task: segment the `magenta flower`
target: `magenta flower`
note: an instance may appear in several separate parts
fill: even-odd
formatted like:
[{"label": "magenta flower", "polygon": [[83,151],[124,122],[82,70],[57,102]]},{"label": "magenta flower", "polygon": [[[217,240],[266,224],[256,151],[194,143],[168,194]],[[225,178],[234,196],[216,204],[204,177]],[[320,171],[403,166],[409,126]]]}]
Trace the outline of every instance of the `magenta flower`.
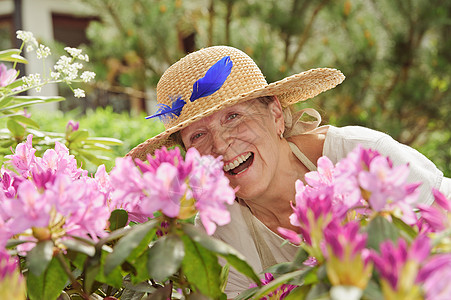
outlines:
[{"label": "magenta flower", "polygon": [[49,224],[51,205],[47,200],[37,189],[35,185],[30,181],[26,180],[19,185],[17,192],[17,198],[13,198],[7,199],[0,204],[3,211],[9,218],[6,223],[11,233],[15,234],[19,234],[32,227],[45,227]]},{"label": "magenta flower", "polygon": [[147,172],[143,174],[143,179],[145,187],[144,190],[147,197],[143,198],[140,203],[140,208],[141,212],[151,217],[154,212],[161,210],[163,214],[169,217],[174,218],[178,216],[180,208],[180,201],[184,198],[192,198],[191,192],[188,188],[187,184],[179,179],[179,175],[177,167],[164,161],[158,168],[155,173]]},{"label": "magenta flower", "polygon": [[377,269],[381,277],[381,282],[383,294],[386,299],[416,299],[419,295],[420,291],[419,287],[416,283],[416,279],[420,265],[429,255],[431,248],[431,243],[428,237],[421,235],[414,240],[409,248],[403,239],[398,239],[398,245],[396,246],[390,241],[386,241],[380,245],[380,254],[374,251],[371,254],[371,259],[374,263],[375,268]]},{"label": "magenta flower", "polygon": [[[299,179],[296,183],[296,205],[292,207],[294,212],[290,217],[290,223],[295,226],[299,227],[299,231],[305,244],[302,245],[310,255],[321,261],[323,258],[321,248],[321,244],[324,238],[324,229],[332,222],[338,222],[344,218],[343,210],[333,206],[333,189],[329,187],[318,190],[304,185]],[[293,243],[297,243],[300,241],[296,236],[297,233],[287,229],[283,229],[278,231]]]},{"label": "magenta flower", "polygon": [[0,294],[3,299],[22,300],[26,300],[26,288],[24,279],[20,273],[19,268],[18,259],[10,257],[7,253],[0,250]]},{"label": "magenta flower", "polygon": [[10,159],[10,162],[21,175],[25,177],[29,177],[29,171],[31,164],[35,162],[36,157],[35,156],[36,149],[33,148],[32,143],[32,136],[31,134],[27,136],[27,143],[21,143],[17,145],[13,155],[9,155],[5,156],[6,159]]},{"label": "magenta flower", "polygon": [[71,133],[78,130],[79,128],[79,122],[77,121],[69,120],[66,126],[66,133]]},{"label": "magenta flower", "polygon": [[41,158],[37,158],[36,160],[41,169],[45,170],[50,169],[54,175],[56,173],[61,173],[69,175],[74,179],[87,175],[86,171],[82,169],[77,167],[77,162],[74,156],[69,154],[69,149],[64,145],[58,142],[55,142],[55,149],[49,149],[45,151]]},{"label": "magenta flower", "polygon": [[208,235],[214,234],[217,225],[222,226],[230,222],[230,214],[227,208],[226,204],[230,205],[234,204],[235,196],[234,190],[229,186],[229,181],[225,176],[223,170],[223,164],[221,156],[215,159],[211,156],[201,156],[196,149],[192,148],[187,151],[186,160],[189,166],[193,165],[189,180],[189,184],[192,190],[193,198],[196,200],[195,207],[199,212],[199,217]]},{"label": "magenta flower", "polygon": [[140,210],[140,204],[141,200],[144,196],[143,189],[144,191],[144,182],[142,178],[142,175],[139,170],[134,164],[131,157],[126,157],[122,158],[117,158],[115,162],[115,166],[110,173],[109,177],[112,188],[110,195],[109,203],[108,204],[111,210],[119,208],[126,210],[129,214],[129,221],[138,222],[140,223],[148,220],[148,216],[144,215]]},{"label": "magenta flower", "polygon": [[350,222],[341,227],[338,223],[331,222],[326,228],[324,232],[325,246],[323,250],[326,258],[326,268],[329,279],[332,285],[355,286],[363,290],[365,289],[372,273],[372,266],[369,262],[369,253],[366,248],[367,234],[359,234],[359,223],[355,222]]},{"label": "magenta flower", "polygon": [[451,226],[451,201],[447,199],[439,190],[433,189],[433,193],[435,200],[431,206],[423,204],[418,204],[417,206],[421,213],[421,216],[418,223],[419,228],[424,232],[438,232],[442,231]]},{"label": "magenta flower", "polygon": [[409,173],[409,169],[407,165],[392,167],[388,159],[382,156],[376,156],[371,162],[369,166],[369,170],[360,172],[358,178],[360,185],[369,195],[368,202],[373,210],[378,211],[392,211],[396,208],[402,212],[402,220],[408,224],[415,224],[417,220],[411,206],[417,199],[419,190],[416,188],[421,184],[407,184],[406,181]]},{"label": "magenta flower", "polygon": [[8,85],[13,82],[16,78],[18,73],[17,70],[13,69],[7,69],[7,68],[2,62],[0,65],[0,87],[4,87]]},{"label": "magenta flower", "polygon": [[[290,292],[298,286],[287,284],[282,284],[282,285],[272,292],[268,294],[268,295],[260,299],[272,300],[270,299],[279,300],[286,298]],[[264,285],[268,284],[274,280],[274,276],[270,273],[265,273],[265,278],[260,280],[263,285]],[[258,287],[257,286],[256,284],[252,284],[251,283],[250,288],[254,287]]]},{"label": "magenta flower", "polygon": [[417,282],[421,284],[425,295],[425,300],[446,300],[451,299],[451,285],[449,284],[451,281],[451,253],[446,253],[444,254],[439,254],[431,257],[420,270],[417,277]]}]

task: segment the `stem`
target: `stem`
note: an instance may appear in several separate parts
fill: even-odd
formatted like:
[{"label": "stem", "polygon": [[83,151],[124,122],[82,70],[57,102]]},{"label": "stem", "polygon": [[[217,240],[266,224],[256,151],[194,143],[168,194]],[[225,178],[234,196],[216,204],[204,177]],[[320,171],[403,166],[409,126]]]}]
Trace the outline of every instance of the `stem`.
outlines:
[{"label": "stem", "polygon": [[[20,48],[19,47],[20,53],[22,53],[23,48],[25,44],[25,42],[22,42],[22,44]],[[17,65],[17,61],[15,61],[12,68],[15,69]]]},{"label": "stem", "polygon": [[76,279],[73,274],[63,255],[62,256],[62,252],[58,252],[56,256],[61,265],[65,272],[68,276],[71,282],[74,289],[76,289],[81,297],[86,300],[89,300],[89,295],[86,294],[83,290],[80,284]]}]

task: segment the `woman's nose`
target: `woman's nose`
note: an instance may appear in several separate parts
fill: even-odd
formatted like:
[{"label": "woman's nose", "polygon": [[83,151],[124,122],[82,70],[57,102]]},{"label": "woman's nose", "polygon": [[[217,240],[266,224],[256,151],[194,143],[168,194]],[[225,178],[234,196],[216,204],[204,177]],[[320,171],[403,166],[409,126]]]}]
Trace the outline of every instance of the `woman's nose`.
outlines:
[{"label": "woman's nose", "polygon": [[217,154],[219,155],[223,155],[227,150],[231,144],[231,137],[223,131],[219,132],[216,132],[216,133],[212,135],[213,151]]}]

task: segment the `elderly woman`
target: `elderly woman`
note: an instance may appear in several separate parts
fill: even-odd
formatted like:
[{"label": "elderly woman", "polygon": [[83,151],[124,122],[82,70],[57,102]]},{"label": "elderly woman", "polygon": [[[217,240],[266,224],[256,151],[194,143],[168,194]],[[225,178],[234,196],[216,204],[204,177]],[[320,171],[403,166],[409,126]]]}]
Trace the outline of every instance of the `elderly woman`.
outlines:
[{"label": "elderly woman", "polygon": [[[451,180],[444,177],[432,162],[415,150],[397,142],[387,135],[367,128],[352,126],[341,128],[330,126],[317,127],[320,121],[320,115],[311,108],[296,112],[293,108],[293,104],[313,97],[340,84],[346,78],[339,70],[325,68],[315,69],[291,76],[277,82],[268,84],[260,70],[251,58],[241,51],[231,47],[219,46],[204,49],[190,54],[173,65],[165,72],[157,86],[157,97],[161,108],[153,117],[158,116],[165,123],[166,131],[146,141],[131,151],[129,155],[135,158],[145,159],[147,154],[162,146],[180,145],[185,148],[195,147],[203,155],[223,156],[224,171],[232,187],[237,188],[237,202],[230,208],[232,223],[217,229],[215,236],[231,245],[246,256],[251,266],[258,272],[276,263],[292,260],[298,247],[284,241],[278,234],[277,227],[296,229],[288,222],[292,210],[290,203],[295,199],[295,180],[303,180],[306,173],[316,169],[315,162],[322,156],[326,156],[335,163],[342,159],[359,144],[366,148],[371,148],[391,158],[395,165],[410,163],[411,172],[408,181],[422,181],[420,200],[430,205],[433,200],[430,188],[437,188],[447,195],[451,195]],[[235,271],[231,270],[226,292],[230,298],[249,287],[250,282]],[[304,113],[317,117],[317,122],[301,122],[300,117]]]}]

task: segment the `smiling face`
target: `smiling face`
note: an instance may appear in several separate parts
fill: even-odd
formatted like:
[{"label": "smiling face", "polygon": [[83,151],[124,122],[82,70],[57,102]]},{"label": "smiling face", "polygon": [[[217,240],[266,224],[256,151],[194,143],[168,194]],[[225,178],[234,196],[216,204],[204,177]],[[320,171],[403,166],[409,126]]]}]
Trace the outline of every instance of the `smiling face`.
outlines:
[{"label": "smiling face", "polygon": [[237,196],[247,200],[258,198],[271,188],[271,183],[277,174],[279,163],[281,139],[279,137],[284,125],[280,103],[276,100],[266,104],[256,98],[221,110],[196,122],[181,130],[180,134],[186,148],[195,147],[202,155],[222,156],[224,163],[224,171],[230,182],[232,187],[239,187]]}]

